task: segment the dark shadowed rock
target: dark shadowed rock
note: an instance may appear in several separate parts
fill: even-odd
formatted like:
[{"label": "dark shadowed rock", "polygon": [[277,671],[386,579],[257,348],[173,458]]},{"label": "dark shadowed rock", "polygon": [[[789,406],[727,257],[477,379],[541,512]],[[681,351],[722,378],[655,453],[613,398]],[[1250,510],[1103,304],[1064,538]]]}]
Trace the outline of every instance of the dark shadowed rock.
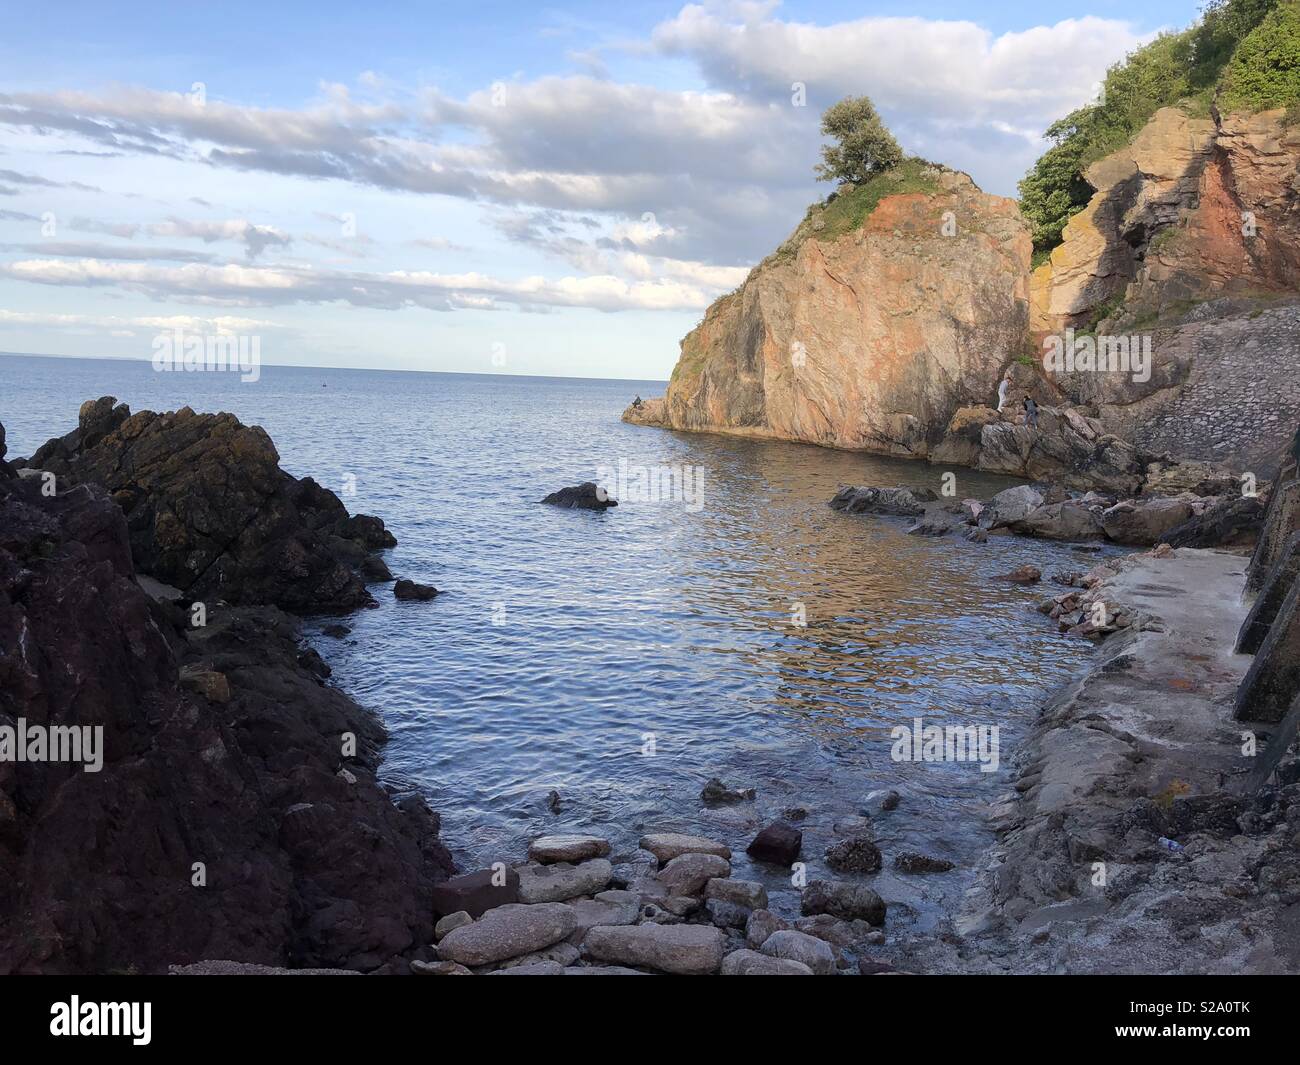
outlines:
[{"label": "dark shadowed rock", "polygon": [[197,414],[188,408],[163,415],[144,410],[134,415],[110,396],[82,404],[77,430],[42,445],[26,466],[56,473],[60,491],[81,483],[103,486],[125,513],[135,568],[201,601],[220,599],[237,605],[271,604],[296,612],[348,610],[374,602],[354,570],[368,551],[394,543],[379,518],[349,514],[336,495],[309,478],[299,480],[280,469],[277,450],[261,427],[245,426],[231,414]]},{"label": "dark shadowed rock", "polygon": [[1200,514],[1196,514],[1166,532],[1163,541],[1174,547],[1212,548],[1217,547],[1244,547],[1254,543],[1259,536],[1265,510],[1257,497],[1237,495],[1217,500]]},{"label": "dark shadowed rock", "polygon": [[[1288,482],[1280,478],[1270,496],[1258,542],[1247,571],[1247,590],[1252,592],[1260,589],[1279,558],[1284,546],[1291,536],[1300,531],[1300,480],[1293,479]],[[1295,477],[1293,466],[1291,476]]]},{"label": "dark shadowed rock", "polygon": [[593,482],[585,482],[579,485],[564,488],[545,497],[541,502],[571,509],[604,510],[618,505],[616,500],[610,498],[604,489],[599,487]]},{"label": "dark shadowed rock", "polygon": [[1263,644],[1285,601],[1300,574],[1300,532],[1289,539],[1266,581],[1241,628],[1236,649],[1237,653],[1256,654]]},{"label": "dark shadowed rock", "polygon": [[761,830],[747,848],[747,854],[755,860],[788,867],[798,860],[802,844],[802,832],[786,823],[778,821],[767,826]]},{"label": "dark shadowed rock", "polygon": [[411,601],[429,601],[439,594],[436,588],[406,579],[400,579],[395,583],[393,591],[395,597],[400,600]]},{"label": "dark shadowed rock", "polygon": [[[210,609],[206,628],[189,629],[187,613],[149,598],[136,581],[127,520],[101,488],[85,483],[43,498],[39,483],[0,477],[0,717],[44,726],[103,727],[102,770],[90,773],[70,762],[0,763],[0,972],[162,971],[166,966],[220,957],[258,964],[376,969],[397,954],[429,942],[433,927],[427,899],[452,862],[438,839],[438,819],[421,800],[396,805],[373,778],[385,732],[374,716],[300,666],[297,622],[276,608]],[[88,423],[108,441],[116,434],[110,419]],[[356,756],[343,759],[345,733],[355,737]],[[182,673],[192,680],[193,692],[179,686]]]},{"label": "dark shadowed rock", "polygon": [[1276,722],[1282,720],[1300,693],[1300,581],[1296,581],[1280,604],[1274,620],[1237,692],[1234,715],[1238,721]]}]

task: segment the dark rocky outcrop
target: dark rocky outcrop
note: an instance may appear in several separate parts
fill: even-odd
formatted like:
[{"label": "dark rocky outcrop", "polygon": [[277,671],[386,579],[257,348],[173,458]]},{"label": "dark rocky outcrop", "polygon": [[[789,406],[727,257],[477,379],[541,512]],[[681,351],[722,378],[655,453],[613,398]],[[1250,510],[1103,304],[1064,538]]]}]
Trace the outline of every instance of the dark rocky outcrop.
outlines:
[{"label": "dark rocky outcrop", "polygon": [[[0,761],[0,972],[162,971],[166,965],[216,957],[264,964],[375,969],[393,956],[431,942],[433,887],[453,866],[438,838],[439,820],[417,796],[395,803],[374,777],[384,730],[374,716],[322,681],[300,646],[296,620],[274,607],[208,607],[206,626],[192,629],[190,611],[144,591],[132,560],[137,539],[117,503],[101,488],[68,473],[53,497],[42,495],[40,480],[23,480],[0,468],[0,725],[102,729],[102,767],[96,773],[70,761]],[[125,423],[94,408],[63,460],[70,471],[118,436]],[[146,503],[158,520],[171,511]],[[129,467],[133,448],[118,451]]]},{"label": "dark rocky outcrop", "polygon": [[1256,654],[1262,646],[1286,599],[1300,574],[1300,533],[1296,533],[1288,540],[1281,557],[1273,568],[1244,623],[1240,632],[1236,648],[1237,653]]},{"label": "dark rocky outcrop", "polygon": [[408,579],[401,579],[395,582],[393,591],[395,598],[400,600],[417,601],[425,601],[433,599],[439,594],[437,589],[431,586],[415,582]]},{"label": "dark rocky outcrop", "polygon": [[607,493],[593,482],[584,482],[579,485],[564,488],[543,498],[540,502],[571,509],[604,510],[618,505],[616,500],[609,497]]},{"label": "dark rocky outcrop", "polygon": [[131,552],[138,570],[177,588],[192,600],[274,605],[298,613],[348,610],[374,602],[355,571],[372,551],[396,543],[380,519],[366,515],[350,516],[336,495],[310,478],[296,479],[281,469],[275,445],[260,427],[246,426],[231,414],[197,414],[187,407],[173,413],[131,412],[111,396],[82,405],[77,430],[46,443],[24,465],[56,474],[60,492],[82,483],[105,487],[126,516]]}]

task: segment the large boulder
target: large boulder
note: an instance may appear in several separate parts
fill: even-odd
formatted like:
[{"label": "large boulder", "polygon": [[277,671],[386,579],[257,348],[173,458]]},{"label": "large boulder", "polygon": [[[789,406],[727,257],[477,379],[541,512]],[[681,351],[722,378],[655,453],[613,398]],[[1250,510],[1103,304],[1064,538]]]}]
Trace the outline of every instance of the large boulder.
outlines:
[{"label": "large boulder", "polygon": [[1101,526],[1108,538],[1122,545],[1151,546],[1168,541],[1169,532],[1192,518],[1195,512],[1192,501],[1184,496],[1125,500],[1104,511],[1101,516]]},{"label": "large boulder", "polygon": [[557,903],[545,903],[535,905],[509,904],[491,909],[474,922],[451,931],[438,944],[439,958],[468,966],[484,965],[534,953],[563,940],[573,932],[576,926],[575,914],[569,906]]},{"label": "large boulder", "polygon": [[997,493],[981,511],[978,515],[979,524],[986,529],[994,529],[1006,526],[1022,519],[1045,503],[1043,494],[1029,485],[1019,485]]},{"label": "large boulder", "polygon": [[1103,527],[1098,515],[1093,509],[1074,502],[1064,502],[1039,507],[1023,518],[1010,524],[1011,530],[1022,535],[1045,539],[1076,542],[1103,538]]},{"label": "large boulder", "polygon": [[197,414],[188,408],[162,415],[146,410],[132,415],[126,405],[105,397],[82,405],[77,429],[42,446],[26,464],[30,468],[55,473],[60,492],[78,484],[95,484],[106,489],[125,514],[133,559],[138,570],[182,591],[189,600],[222,600],[234,604],[272,604],[294,612],[345,611],[374,602],[356,571],[368,552],[396,543],[379,518],[349,514],[336,495],[310,478],[297,479],[281,469],[274,443],[260,427],[243,425],[233,414]]},{"label": "large boulder", "polygon": [[805,915],[829,914],[844,920],[862,919],[873,925],[883,925],[887,906],[877,893],[865,885],[844,881],[832,881],[814,880],[807,884],[801,895],[801,911]]},{"label": "large boulder", "polygon": [[583,947],[588,956],[597,960],[635,967],[649,968],[668,973],[686,975],[704,975],[718,972],[723,961],[724,939],[722,931],[710,926],[648,923],[634,926],[603,926],[592,928],[585,937]]}]

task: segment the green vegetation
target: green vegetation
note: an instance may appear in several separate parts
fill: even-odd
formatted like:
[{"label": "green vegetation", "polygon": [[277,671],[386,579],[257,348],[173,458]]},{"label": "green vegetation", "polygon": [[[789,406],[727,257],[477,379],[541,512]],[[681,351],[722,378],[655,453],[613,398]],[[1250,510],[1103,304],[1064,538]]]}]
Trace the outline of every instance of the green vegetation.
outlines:
[{"label": "green vegetation", "polygon": [[1223,108],[1260,110],[1300,105],[1300,4],[1287,3],[1274,10],[1251,32],[1243,39],[1229,61],[1223,76],[1220,97]]},{"label": "green vegetation", "polygon": [[1076,110],[1050,127],[1045,134],[1053,143],[1020,183],[1021,209],[1032,228],[1036,253],[1045,253],[1060,243],[1064,226],[1087,202],[1093,191],[1082,175],[1090,164],[1124,146],[1162,106],[1180,106],[1195,116],[1209,116],[1220,84],[1248,106],[1277,106],[1296,98],[1294,90],[1300,47],[1296,3],[1277,0],[1210,0],[1199,23],[1178,34],[1163,34],[1108,70],[1099,102]]},{"label": "green vegetation", "polygon": [[938,187],[935,178],[925,172],[934,165],[917,158],[908,158],[887,170],[878,172],[866,181],[852,187],[842,187],[820,212],[819,218],[824,226],[815,232],[819,239],[832,239],[860,228],[882,199],[888,196],[906,193],[933,193]]},{"label": "green vegetation", "polygon": [[819,180],[857,183],[868,180],[873,174],[892,168],[903,160],[903,152],[897,141],[885,126],[870,99],[865,96],[845,98],[824,111],[821,123],[821,134],[835,139],[836,143],[824,146],[822,150],[823,162],[815,168]]}]

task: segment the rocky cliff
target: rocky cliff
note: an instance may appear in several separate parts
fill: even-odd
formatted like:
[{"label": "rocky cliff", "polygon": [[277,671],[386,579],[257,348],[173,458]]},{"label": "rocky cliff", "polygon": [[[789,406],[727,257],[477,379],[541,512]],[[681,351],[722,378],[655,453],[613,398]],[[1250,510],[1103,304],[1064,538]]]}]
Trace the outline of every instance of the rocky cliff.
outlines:
[{"label": "rocky cliff", "polygon": [[1044,338],[1070,328],[1100,336],[1149,337],[1153,364],[1148,380],[1138,381],[1128,374],[1087,371],[1051,375],[1068,400],[1087,407],[1107,430],[1147,450],[1221,462],[1270,477],[1300,408],[1300,126],[1287,124],[1284,110],[1195,117],[1173,107],[1160,109],[1128,146],[1090,166],[1084,175],[1096,191],[1086,208],[1072,218],[1051,258],[1033,272],[1031,330],[1038,351]]},{"label": "rocky cliff", "polygon": [[[374,777],[385,730],[375,716],[323,681],[329,667],[300,644],[295,620],[275,607],[210,604],[206,624],[195,626],[190,612],[145,589],[132,554],[148,542],[102,485],[59,478],[51,495],[45,477],[21,477],[5,462],[4,433],[0,427],[0,742],[8,745],[0,762],[0,972],[161,971],[167,964],[217,957],[276,965],[322,965],[371,970],[431,942],[433,886],[452,870],[451,857],[438,840],[439,820],[417,796],[396,803]],[[220,454],[235,419],[151,415],[156,453]],[[156,480],[130,494],[131,513],[180,515],[184,488],[171,496]],[[290,544],[323,544],[299,512],[279,526]],[[75,452],[96,454],[95,404],[86,405]],[[55,732],[78,739],[82,758],[52,757]],[[282,488],[288,476],[272,464],[260,472]],[[176,539],[197,538],[202,529],[186,525]],[[238,587],[247,600],[258,586],[250,579]]]},{"label": "rocky cliff", "polygon": [[984,194],[963,174],[907,163],[913,171],[841,192],[823,207],[815,208],[775,254],[755,268],[739,290],[710,306],[703,322],[683,340],[681,357],[664,400],[627,413],[629,420],[686,429],[738,432],[907,456],[927,456],[959,407],[991,401],[1002,369],[1021,347],[1028,321],[1029,236],[1013,201]]},{"label": "rocky cliff", "polygon": [[[626,421],[682,429],[748,433],[965,465],[1034,478],[1058,478],[1073,487],[1139,492],[1178,459],[1269,477],[1300,410],[1300,129],[1281,111],[1196,117],[1178,108],[1163,108],[1126,147],[1088,167],[1086,178],[1096,191],[1086,208],[1071,220],[1050,260],[1031,273],[1027,231],[1013,202],[982,194],[965,176],[928,167],[906,191],[892,191],[885,177],[816,206],[779,251],[757,267],[738,291],[716,302],[685,340],[666,395],[625,412]],[[1045,364],[1045,340],[1071,329],[1093,341],[1118,335],[1151,350],[1150,374],[1077,369],[1062,372]],[[1020,403],[1028,393],[1044,408],[1038,428],[1025,426]],[[1011,372],[1011,409],[1001,416],[994,408],[999,379]],[[1174,480],[1204,477],[1203,465]]]}]

